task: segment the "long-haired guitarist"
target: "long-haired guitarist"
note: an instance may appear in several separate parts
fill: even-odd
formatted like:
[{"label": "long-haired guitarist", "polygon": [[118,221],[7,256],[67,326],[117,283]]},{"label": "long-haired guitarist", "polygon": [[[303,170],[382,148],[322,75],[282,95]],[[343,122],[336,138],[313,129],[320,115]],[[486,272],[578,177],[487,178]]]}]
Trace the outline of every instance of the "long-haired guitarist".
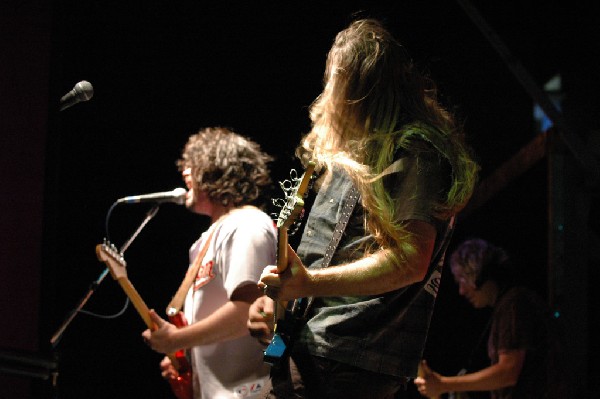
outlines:
[{"label": "long-haired guitarist", "polygon": [[[273,398],[389,398],[402,391],[408,380],[416,377],[441,276],[438,264],[455,215],[470,198],[478,169],[464,143],[460,127],[436,99],[434,87],[416,70],[404,47],[377,20],[357,20],[338,34],[328,55],[323,90],[310,109],[313,130],[302,141],[300,155],[315,162],[322,175],[313,185],[318,191],[310,211],[297,253],[288,247],[288,268],[266,267],[259,283],[269,297],[282,302],[304,297],[306,320],[295,333],[286,333],[289,356],[273,367],[269,386],[262,397]],[[272,304],[264,296],[251,307],[249,325],[256,335],[266,331]],[[328,252],[332,247],[334,252],[330,260]],[[360,197],[354,207],[355,193]]]},{"label": "long-haired guitarist", "polygon": [[[151,316],[158,328],[154,331],[146,330],[142,335],[153,350],[165,353],[187,348],[193,371],[193,389],[195,398],[251,398],[256,396],[268,374],[268,366],[263,363],[262,346],[249,335],[246,324],[249,307],[261,294],[256,283],[265,264],[273,264],[276,253],[276,229],[271,218],[259,208],[271,183],[268,166],[272,158],[260,150],[259,144],[226,128],[207,128],[191,136],[184,148],[178,166],[188,189],[186,205],[190,211],[210,217],[212,224],[190,248],[190,268],[195,273],[185,299],[184,312],[189,325],[178,328],[151,311]],[[165,358],[161,364],[164,377],[169,378],[175,371],[169,359]]]}]

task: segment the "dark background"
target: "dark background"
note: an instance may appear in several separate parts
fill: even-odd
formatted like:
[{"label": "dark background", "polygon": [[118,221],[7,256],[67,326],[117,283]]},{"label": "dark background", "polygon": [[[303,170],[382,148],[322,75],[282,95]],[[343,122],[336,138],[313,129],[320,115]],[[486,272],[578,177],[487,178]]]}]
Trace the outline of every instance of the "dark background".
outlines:
[{"label": "dark background", "polygon": [[[50,339],[104,269],[93,251],[106,235],[106,218],[111,204],[123,196],[169,190],[183,185],[174,163],[189,135],[206,126],[228,126],[254,139],[275,158],[273,179],[285,179],[296,164],[292,154],[301,134],[309,129],[307,107],[320,92],[326,54],[336,33],[359,15],[381,18],[406,46],[420,68],[428,72],[438,83],[442,101],[460,117],[481,165],[483,181],[535,138],[539,131],[533,117],[534,101],[508,67],[520,62],[539,88],[556,74],[561,74],[564,116],[586,152],[598,154],[598,29],[594,13],[583,4],[561,0],[520,2],[476,1],[472,3],[512,53],[508,65],[456,1],[266,1],[256,2],[48,0],[10,1],[0,5],[0,41],[3,51],[0,73],[1,250],[4,256],[0,268],[0,349],[20,360],[0,356],[0,398],[80,398],[171,397],[168,385],[159,377],[159,355],[148,350],[139,337],[145,326],[131,305],[119,318],[104,319],[78,313],[53,349]],[[589,181],[572,151],[566,150],[563,165],[547,156],[520,172],[488,200],[462,216],[453,243],[478,235],[506,248],[520,265],[527,282],[545,297],[560,315],[572,348],[569,368],[580,376],[575,382],[578,398],[598,396],[597,367],[585,354],[598,349],[592,333],[597,325],[593,290],[598,277],[598,187]],[[173,204],[164,204],[125,253],[129,277],[149,307],[162,311],[176,290],[187,267],[187,248],[207,226],[207,220]],[[485,365],[484,345],[476,345],[490,312],[473,310],[457,293],[448,270],[443,281],[425,356],[436,370],[450,375],[467,366]],[[108,224],[111,241],[121,247],[145,218],[150,206],[142,204],[116,206]],[[106,315],[118,313],[126,301],[121,288],[108,276],[99,286],[83,309]],[[94,98],[59,113],[59,99],[81,80],[93,83]],[[57,385],[21,369],[56,358]],[[561,199],[567,219],[555,225],[555,198]]]}]

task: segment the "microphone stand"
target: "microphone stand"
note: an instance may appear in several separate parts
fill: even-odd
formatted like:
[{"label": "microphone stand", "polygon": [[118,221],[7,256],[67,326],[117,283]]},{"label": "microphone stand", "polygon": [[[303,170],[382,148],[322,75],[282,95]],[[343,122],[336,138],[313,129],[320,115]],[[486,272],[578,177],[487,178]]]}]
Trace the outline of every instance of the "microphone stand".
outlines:
[{"label": "microphone stand", "polygon": [[[75,317],[88,301],[97,288],[107,275],[109,271],[108,267],[106,267],[95,281],[90,284],[88,291],[83,297],[75,308],[53,335],[50,341],[52,348],[56,348],[57,345],[65,330]],[[146,225],[157,213],[159,209],[159,204],[155,204],[149,211],[143,221],[130,238],[121,248],[120,253],[124,254],[125,252],[142,230]]]},{"label": "microphone stand", "polygon": [[[107,266],[101,273],[96,280],[91,283],[86,294],[82,298],[77,305],[71,312],[54,334],[50,340],[50,344],[52,345],[52,349],[56,349],[57,346],[65,331],[75,317],[83,308],[97,288],[107,275],[109,271]],[[159,209],[159,203],[156,203],[148,212],[145,218],[133,234],[121,248],[120,253],[123,254],[128,248],[146,225],[157,213]],[[58,372],[54,371],[53,373],[53,387],[56,387],[56,383]]]}]

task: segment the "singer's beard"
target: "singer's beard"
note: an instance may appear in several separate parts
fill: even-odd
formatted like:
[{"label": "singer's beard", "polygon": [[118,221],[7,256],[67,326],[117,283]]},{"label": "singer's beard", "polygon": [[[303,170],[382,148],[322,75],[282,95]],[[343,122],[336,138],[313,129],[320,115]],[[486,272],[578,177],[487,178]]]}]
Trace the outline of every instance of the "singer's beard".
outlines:
[{"label": "singer's beard", "polygon": [[194,190],[190,188],[187,194],[186,195],[185,202],[185,206],[189,211],[194,212],[195,212],[194,208],[197,201],[196,200]]}]

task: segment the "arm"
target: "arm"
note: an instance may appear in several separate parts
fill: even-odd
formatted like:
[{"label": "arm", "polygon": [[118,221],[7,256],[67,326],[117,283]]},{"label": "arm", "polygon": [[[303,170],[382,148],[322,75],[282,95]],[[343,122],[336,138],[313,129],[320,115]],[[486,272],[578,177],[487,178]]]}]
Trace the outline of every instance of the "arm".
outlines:
[{"label": "arm", "polygon": [[417,385],[419,391],[423,396],[432,397],[436,397],[446,392],[489,391],[499,389],[516,385],[523,366],[526,354],[526,349],[521,349],[517,350],[505,351],[499,354],[499,362],[476,372],[467,374],[460,376],[443,376],[431,370],[424,363],[424,375],[415,379],[414,383]]},{"label": "arm", "polygon": [[153,350],[163,353],[169,353],[181,349],[190,348],[195,346],[206,345],[232,340],[249,334],[247,326],[248,314],[250,306],[261,294],[260,290],[253,284],[246,284],[236,289],[229,301],[207,317],[191,325],[179,328],[161,318],[152,310],[150,316],[158,328],[154,331],[146,330],[142,335]]},{"label": "arm", "polygon": [[276,267],[269,266],[264,270],[259,283],[260,287],[268,286],[275,289],[268,289],[267,294],[279,300],[288,300],[301,297],[314,296],[336,296],[369,295],[385,293],[420,281],[425,277],[431,259],[436,237],[436,230],[431,224],[417,220],[407,221],[406,230],[414,236],[416,250],[414,254],[408,255],[406,261],[400,264],[391,262],[389,256],[390,250],[381,250],[350,263],[317,270],[307,270],[294,251],[288,247],[288,268],[282,273],[278,275]]}]

